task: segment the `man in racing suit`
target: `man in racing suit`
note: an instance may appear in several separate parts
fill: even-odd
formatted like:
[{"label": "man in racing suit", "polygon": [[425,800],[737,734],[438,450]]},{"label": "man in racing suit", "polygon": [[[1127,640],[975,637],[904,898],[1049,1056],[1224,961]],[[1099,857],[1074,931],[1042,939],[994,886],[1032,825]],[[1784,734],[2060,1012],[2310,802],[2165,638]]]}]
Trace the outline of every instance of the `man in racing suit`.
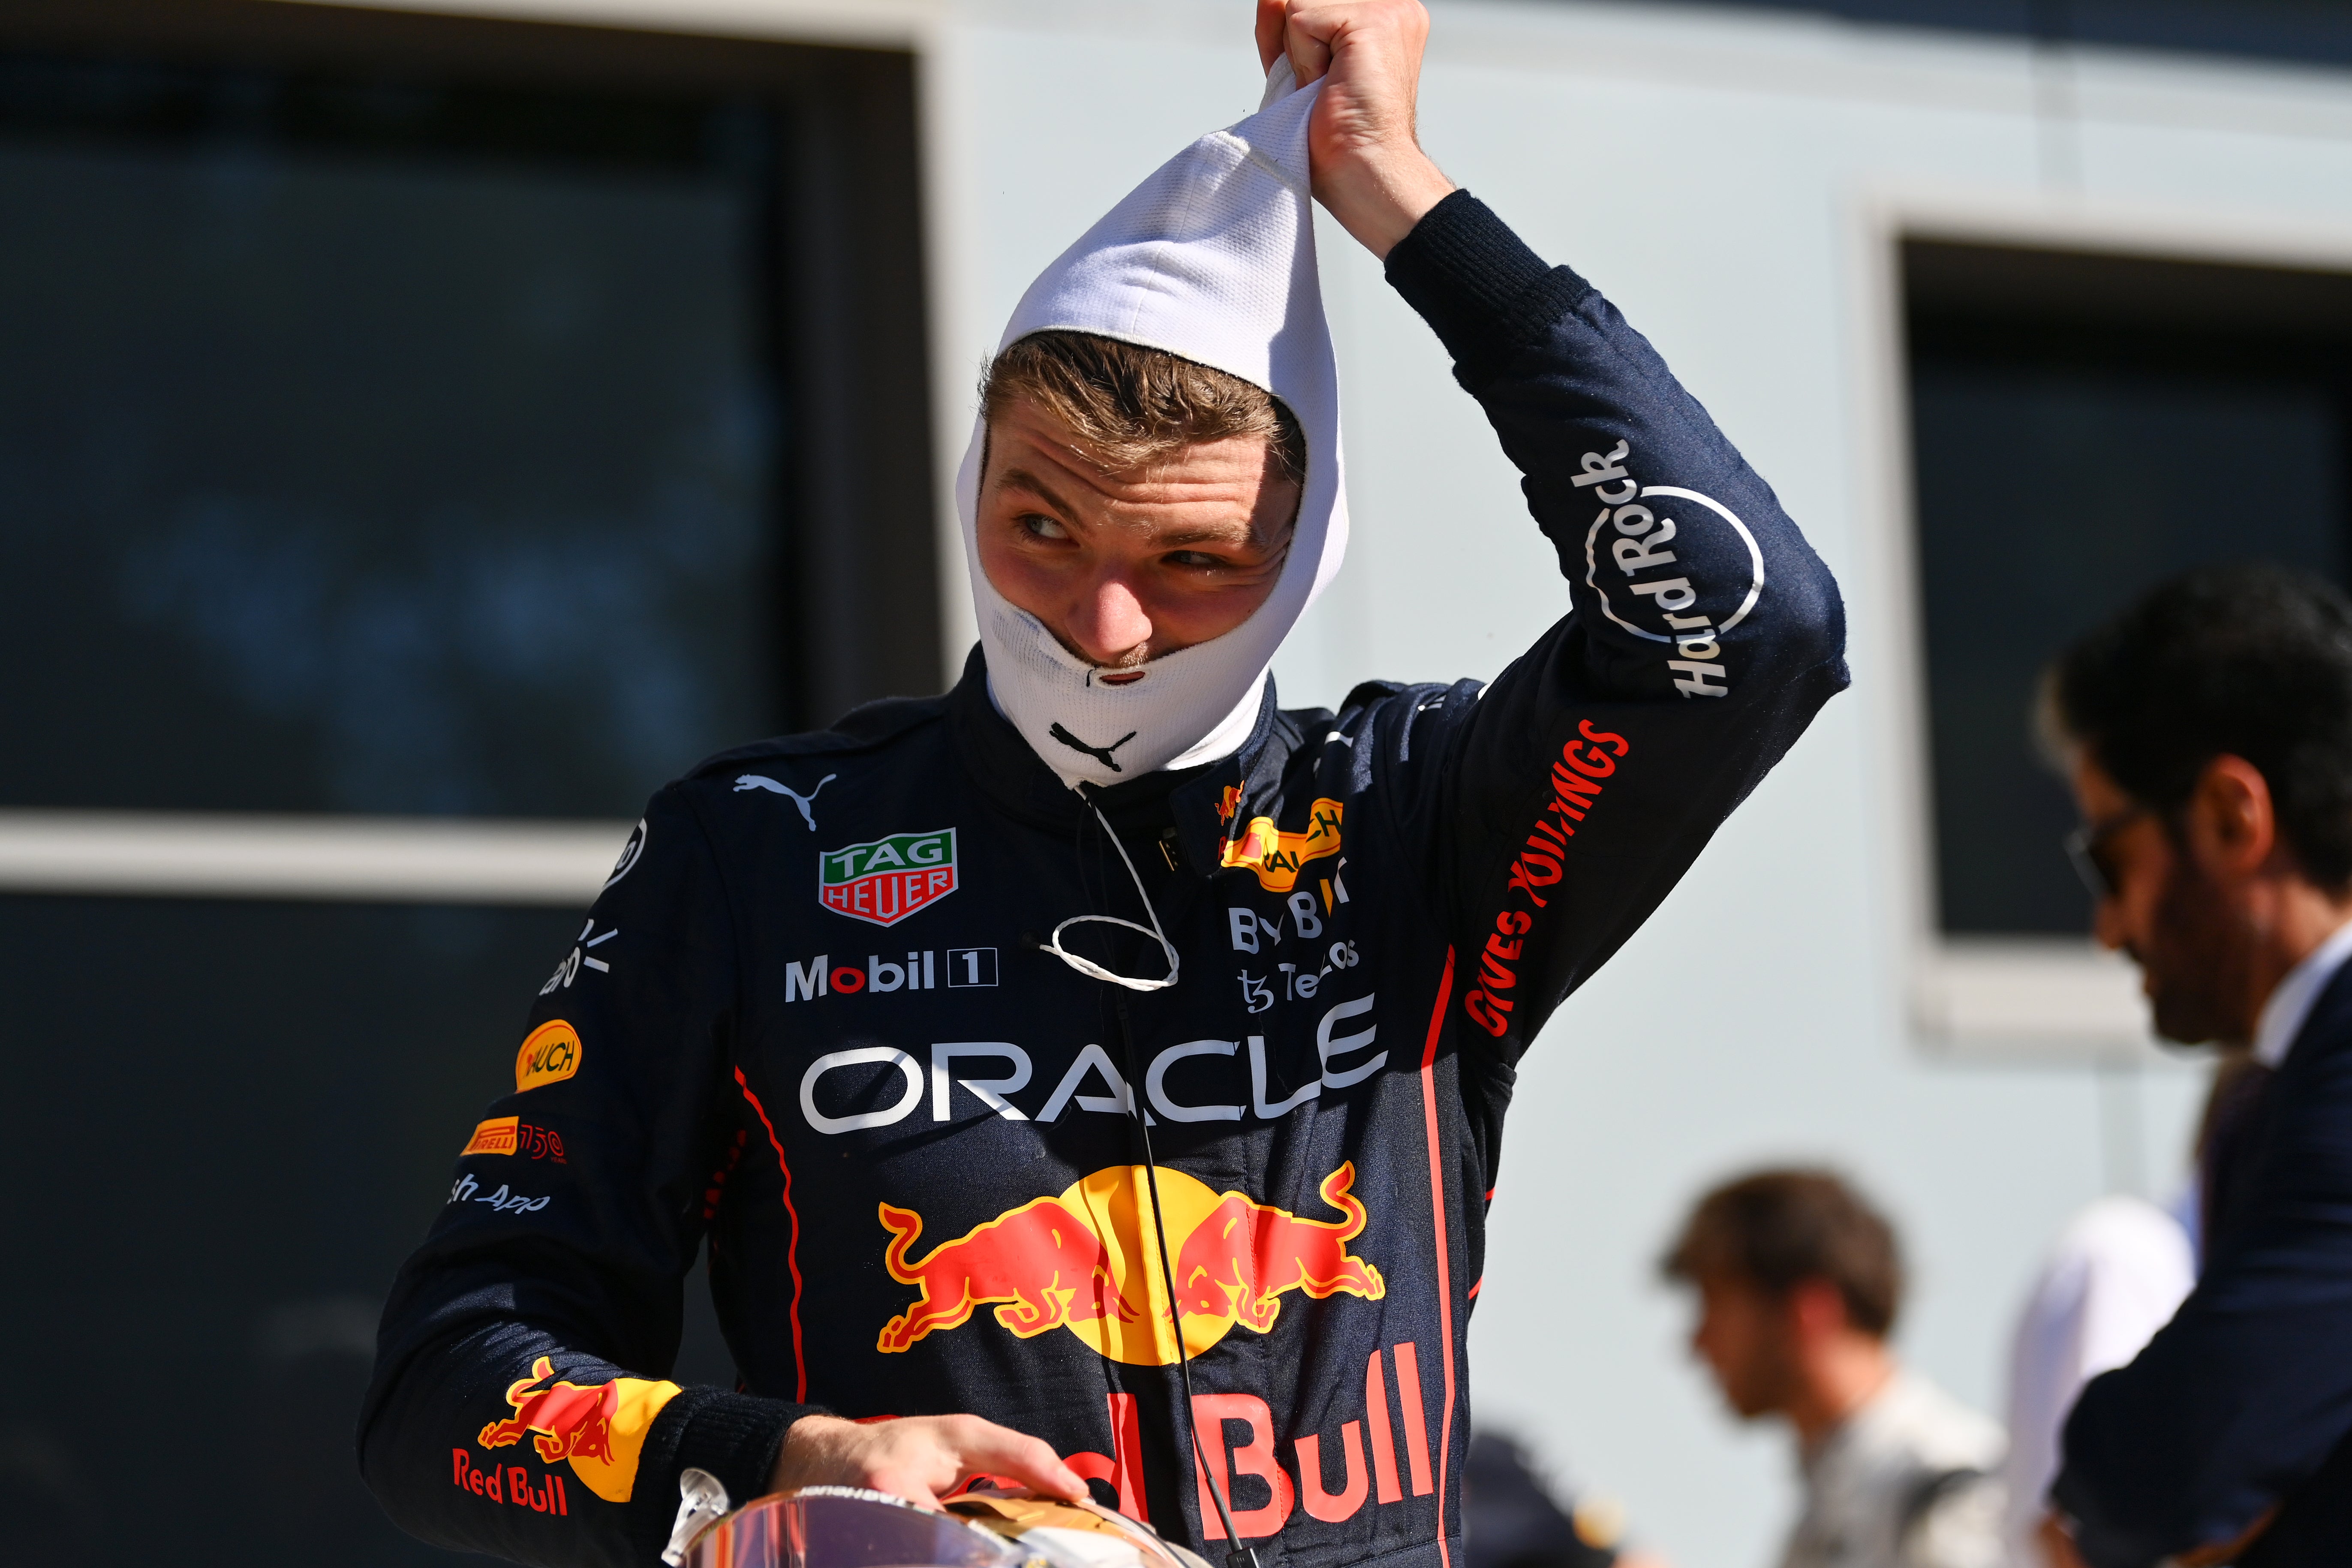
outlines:
[{"label": "man in racing suit", "polygon": [[[1628,937],[1846,676],[1836,587],[1769,491],[1611,304],[1567,267],[1549,268],[1411,143],[1423,16],[1415,0],[1286,6],[1267,0],[1260,46],[1322,80],[1193,151],[1304,205],[1306,179],[1435,330],[1498,434],[1566,578],[1566,613],[1491,685],[1359,685],[1338,710],[1282,710],[1255,665],[1232,746],[1194,747],[1032,720],[992,625],[1048,631],[1087,690],[1202,668],[1201,646],[1127,661],[1033,602],[995,621],[948,695],[862,707],[832,728],[730,751],[659,792],[530,1017],[515,1081],[467,1142],[446,1208],[389,1301],[359,1437],[363,1472],[396,1521],[429,1541],[537,1563],[647,1564],[668,1535],[685,1469],[713,1474],[738,1503],[778,1485],[853,1480],[926,1500],[980,1474],[1103,1498],[1190,1544],[1224,1542],[1213,1485],[1243,1537],[1314,1568],[1458,1559],[1467,1330],[1516,1061],[1556,1006]],[[673,1385],[685,1279],[704,1245],[738,1388]],[[1336,426],[1276,364],[1261,383],[1297,410],[1312,454],[1291,549],[1337,536]],[[1321,329],[1273,290],[1282,353]],[[975,591],[1021,596],[992,564]]]}]

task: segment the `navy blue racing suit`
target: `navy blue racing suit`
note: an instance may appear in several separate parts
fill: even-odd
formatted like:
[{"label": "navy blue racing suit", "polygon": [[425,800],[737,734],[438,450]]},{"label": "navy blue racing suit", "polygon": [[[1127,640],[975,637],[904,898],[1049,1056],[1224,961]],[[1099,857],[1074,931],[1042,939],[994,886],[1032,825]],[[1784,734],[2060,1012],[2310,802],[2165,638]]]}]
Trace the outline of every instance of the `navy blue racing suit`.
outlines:
[{"label": "navy blue racing suit", "polygon": [[[1774,497],[1643,339],[1579,276],[1545,267],[1478,201],[1457,192],[1391,254],[1389,278],[1438,332],[1499,436],[1566,579],[1568,611],[1491,685],[1359,685],[1336,711],[1264,708],[1245,746],[1224,761],[1075,794],[992,706],[979,654],[945,696],[870,705],[827,730],[742,747],[660,790],[529,1021],[511,1094],[488,1107],[454,1173],[448,1203],[390,1298],[359,1438],[365,1478],[398,1522],[426,1540],[536,1563],[647,1564],[668,1534],[682,1468],[712,1471],[739,1502],[762,1491],[789,1423],[816,1408],[859,1419],[969,1411],[1048,1440],[1109,1500],[1215,1556],[1222,1533],[1181,1420],[1175,1325],[1192,1351],[1198,1429],[1244,1535],[1300,1565],[1451,1563],[1461,1554],[1460,1479],[1468,1421],[1464,1350],[1517,1060],[1557,1006],[1630,936],[1846,677],[1836,585]],[[1181,963],[1173,988],[1133,993],[1077,974],[1037,946],[1073,915],[1108,915],[1149,928],[1156,913]],[[717,1312],[740,1375],[735,1389],[672,1385],[685,1279],[707,1244]],[[1064,942],[1129,976],[1164,972],[1157,943],[1123,926],[1078,925]],[[1150,1134],[1179,1314],[1171,1312],[1139,1166]]]}]

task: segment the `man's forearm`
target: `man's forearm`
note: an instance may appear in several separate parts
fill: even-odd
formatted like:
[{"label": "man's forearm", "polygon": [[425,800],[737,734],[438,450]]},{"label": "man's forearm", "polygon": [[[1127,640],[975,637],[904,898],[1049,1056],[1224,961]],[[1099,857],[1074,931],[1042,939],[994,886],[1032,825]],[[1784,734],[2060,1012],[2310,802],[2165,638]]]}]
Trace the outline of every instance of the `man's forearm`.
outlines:
[{"label": "man's forearm", "polygon": [[1457,188],[1416,145],[1402,150],[1392,157],[1352,162],[1329,182],[1318,181],[1316,193],[1339,222],[1376,256],[1383,260],[1432,208]]}]

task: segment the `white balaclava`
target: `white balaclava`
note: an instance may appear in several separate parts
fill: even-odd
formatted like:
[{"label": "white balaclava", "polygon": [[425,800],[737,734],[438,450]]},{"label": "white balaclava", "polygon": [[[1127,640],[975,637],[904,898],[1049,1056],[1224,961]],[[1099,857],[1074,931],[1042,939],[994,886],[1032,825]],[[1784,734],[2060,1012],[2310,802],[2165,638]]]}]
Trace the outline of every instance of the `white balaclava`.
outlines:
[{"label": "white balaclava", "polygon": [[1269,598],[1241,625],[1211,641],[1150,661],[1133,682],[1107,686],[1035,617],[1008,603],[987,579],[976,549],[977,492],[985,430],[978,421],[958,479],[957,497],[992,699],[1064,782],[1106,784],[1229,756],[1247,738],[1259,711],[1270,662],[1284,638],[1340,565],[1348,531],[1340,454],[1336,370],[1321,302],[1309,193],[1307,124],[1320,83],[1298,90],[1286,59],[1275,66],[1259,113],[1197,141],[1162,166],[1043,272],[1016,308],[999,349],[1042,329],[1069,329],[1153,347],[1229,373],[1271,392],[1288,407],[1306,436],[1307,470],[1290,550]]}]

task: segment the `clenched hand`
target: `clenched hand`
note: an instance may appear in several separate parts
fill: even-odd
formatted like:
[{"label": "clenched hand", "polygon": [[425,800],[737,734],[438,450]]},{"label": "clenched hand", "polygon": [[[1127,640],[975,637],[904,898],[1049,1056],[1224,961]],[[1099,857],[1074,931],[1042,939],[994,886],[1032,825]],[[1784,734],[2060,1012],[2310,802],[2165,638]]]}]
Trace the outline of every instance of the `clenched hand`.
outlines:
[{"label": "clenched hand", "polygon": [[1301,84],[1328,77],[1307,129],[1313,193],[1350,234],[1381,258],[1454,187],[1417,144],[1414,118],[1418,79],[1429,23],[1421,0],[1259,0],[1255,29],[1261,62],[1267,69],[1286,51]]}]

